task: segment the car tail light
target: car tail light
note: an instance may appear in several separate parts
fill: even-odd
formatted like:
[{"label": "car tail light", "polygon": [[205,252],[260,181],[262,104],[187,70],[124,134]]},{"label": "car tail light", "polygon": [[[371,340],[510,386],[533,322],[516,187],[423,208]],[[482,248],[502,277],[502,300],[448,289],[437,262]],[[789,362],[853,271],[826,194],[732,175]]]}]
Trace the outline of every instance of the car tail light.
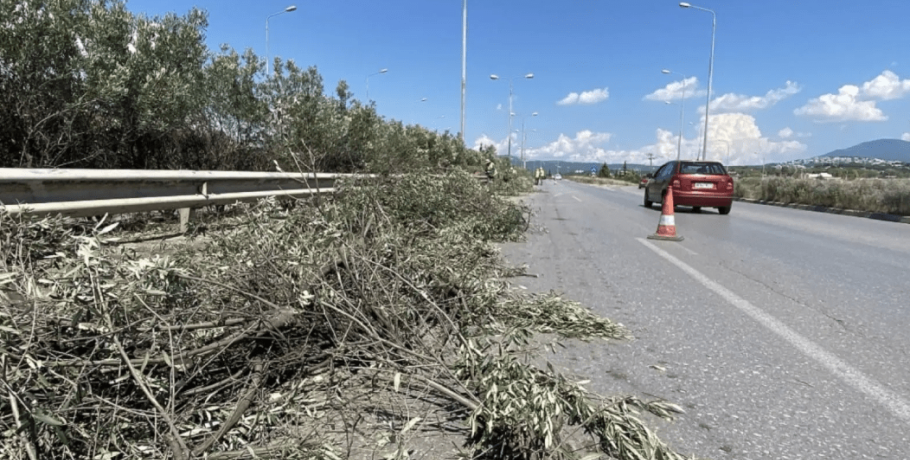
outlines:
[{"label": "car tail light", "polygon": [[734,187],[733,181],[731,180],[727,182],[727,184],[726,188],[728,191],[732,191]]},{"label": "car tail light", "polygon": [[681,187],[681,185],[679,179],[675,179],[672,184],[672,187],[675,189],[680,189]]}]

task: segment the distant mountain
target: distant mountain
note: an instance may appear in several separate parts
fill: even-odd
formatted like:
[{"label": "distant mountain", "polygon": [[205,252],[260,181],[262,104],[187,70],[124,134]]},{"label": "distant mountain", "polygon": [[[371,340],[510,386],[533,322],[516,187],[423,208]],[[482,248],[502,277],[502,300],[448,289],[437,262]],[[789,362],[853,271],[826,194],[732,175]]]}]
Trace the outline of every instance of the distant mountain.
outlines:
[{"label": "distant mountain", "polygon": [[881,139],[862,143],[849,148],[836,150],[821,156],[823,157],[838,158],[875,158],[888,161],[898,161],[910,163],[910,142],[897,139]]}]

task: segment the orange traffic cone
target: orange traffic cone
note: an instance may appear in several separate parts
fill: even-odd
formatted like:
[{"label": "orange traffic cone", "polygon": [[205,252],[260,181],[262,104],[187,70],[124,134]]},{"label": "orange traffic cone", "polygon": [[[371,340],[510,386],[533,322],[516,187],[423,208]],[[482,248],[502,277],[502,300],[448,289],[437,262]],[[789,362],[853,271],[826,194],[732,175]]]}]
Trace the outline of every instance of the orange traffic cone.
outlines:
[{"label": "orange traffic cone", "polygon": [[657,231],[656,233],[648,236],[648,239],[676,241],[681,241],[685,238],[681,236],[677,236],[675,224],[674,209],[672,187],[668,187],[662,203],[662,210]]}]

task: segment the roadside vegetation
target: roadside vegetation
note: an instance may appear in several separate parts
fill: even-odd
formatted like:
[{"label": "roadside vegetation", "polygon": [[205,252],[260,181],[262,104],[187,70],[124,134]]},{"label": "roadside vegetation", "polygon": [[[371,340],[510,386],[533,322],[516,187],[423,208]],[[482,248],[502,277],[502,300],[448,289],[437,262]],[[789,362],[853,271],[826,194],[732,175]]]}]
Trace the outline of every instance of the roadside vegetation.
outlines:
[{"label": "roadside vegetation", "polygon": [[[480,172],[485,159],[496,155],[492,149],[481,151],[466,148],[454,133],[434,131],[381,117],[374,104],[361,100],[344,80],[327,89],[316,67],[303,68],[292,61],[273,60],[269,76],[264,58],[249,50],[241,51],[228,47],[210,51],[204,42],[207,14],[195,8],[181,16],[148,17],[131,13],[122,1],[63,0],[51,2],[0,1],[0,167],[49,168],[176,169],[274,171],[276,164],[285,170],[305,169],[323,172],[366,172],[382,174],[421,171],[439,173],[456,166]],[[512,167],[506,159],[496,159],[502,178]]]},{"label": "roadside vegetation", "polygon": [[568,175],[563,177],[565,179],[580,183],[586,184],[601,185],[624,186],[630,185],[630,182],[626,180],[622,180],[615,178],[607,178],[594,176],[576,175]]},{"label": "roadside vegetation", "polygon": [[565,174],[563,177],[580,183],[602,185],[621,185],[638,184],[642,176],[632,169],[627,169],[624,163],[622,168],[615,171],[611,171],[606,163],[603,163],[594,175],[582,174]]},{"label": "roadside vegetation", "polygon": [[552,293],[529,295],[510,287],[510,278],[524,273],[500,259],[493,243],[521,238],[530,217],[529,210],[490,193],[488,187],[466,172],[454,171],[444,176],[415,175],[344,185],[335,200],[289,206],[270,200],[246,206],[232,225],[209,231],[205,239],[149,252],[111,243],[117,227],[103,220],[85,225],[66,225],[61,218],[31,219],[0,215],[0,322],[2,377],[0,457],[12,459],[63,458],[337,458],[408,458],[409,452],[444,446],[435,458],[569,459],[599,452],[618,459],[681,459],[647,428],[640,412],[671,418],[682,409],[665,401],[643,401],[633,396],[602,397],[585,390],[583,382],[531,364],[542,346],[541,337],[620,341],[630,334],[624,328]]},{"label": "roadside vegetation", "polygon": [[830,179],[808,179],[772,176],[764,178],[758,177],[736,178],[735,183],[734,195],[739,198],[746,198],[777,202],[811,205],[871,212],[886,213],[905,216],[910,215],[910,179],[866,179],[852,180]]}]

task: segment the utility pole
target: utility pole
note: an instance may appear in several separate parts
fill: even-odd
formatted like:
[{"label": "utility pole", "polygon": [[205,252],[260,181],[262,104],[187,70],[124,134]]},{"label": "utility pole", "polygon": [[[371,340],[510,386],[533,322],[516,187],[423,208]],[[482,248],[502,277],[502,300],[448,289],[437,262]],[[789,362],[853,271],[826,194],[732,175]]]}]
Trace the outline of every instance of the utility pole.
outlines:
[{"label": "utility pole", "polygon": [[463,13],[462,48],[462,67],[461,90],[461,108],[460,121],[461,123],[459,137],[462,145],[464,145],[465,133],[465,102],[466,80],[466,54],[467,32],[467,0],[463,0]]},{"label": "utility pole", "polygon": [[653,167],[653,159],[655,158],[653,153],[648,153],[648,158],[650,163],[650,167],[654,168]]}]

